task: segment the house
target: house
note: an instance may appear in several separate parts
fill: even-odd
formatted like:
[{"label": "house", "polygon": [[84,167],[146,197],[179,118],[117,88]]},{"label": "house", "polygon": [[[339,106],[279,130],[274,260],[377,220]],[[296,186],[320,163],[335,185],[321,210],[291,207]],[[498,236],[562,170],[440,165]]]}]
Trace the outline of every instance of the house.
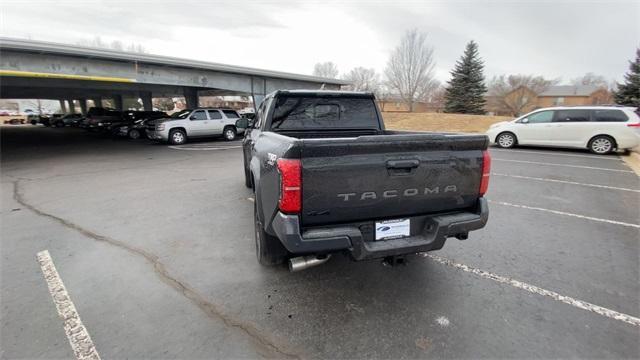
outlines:
[{"label": "house", "polygon": [[612,98],[610,93],[607,89],[593,85],[580,85],[576,86],[570,85],[562,85],[560,86],[552,86],[538,95],[537,106],[539,108],[543,107],[560,106],[595,105],[608,104],[612,103]]},{"label": "house", "polygon": [[539,108],[558,106],[570,106],[611,104],[613,101],[612,96],[608,89],[592,85],[561,85],[559,86],[550,86],[544,91],[538,94],[527,87],[521,86],[511,91],[505,96],[501,97],[489,94],[486,98],[486,109],[489,114],[496,115],[521,115]]}]

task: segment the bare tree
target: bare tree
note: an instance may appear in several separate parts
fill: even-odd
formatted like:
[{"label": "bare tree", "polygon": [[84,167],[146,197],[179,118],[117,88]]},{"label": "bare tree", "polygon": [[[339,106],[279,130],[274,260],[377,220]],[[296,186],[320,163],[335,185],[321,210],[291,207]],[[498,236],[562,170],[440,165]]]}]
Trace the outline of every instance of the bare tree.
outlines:
[{"label": "bare tree", "polygon": [[171,111],[174,109],[175,105],[172,98],[167,98],[163,97],[161,98],[153,98],[152,101],[153,107],[158,109],[162,111]]},{"label": "bare tree", "polygon": [[405,33],[405,34],[399,45],[394,49],[388,61],[385,71],[387,82],[390,88],[398,94],[408,106],[410,111],[413,111],[414,102],[424,97],[426,93],[433,88],[433,70],[435,63],[433,58],[434,50],[426,44],[426,39],[427,35],[414,29]]},{"label": "bare tree", "polygon": [[373,68],[368,69],[363,67],[356,67],[349,72],[343,76],[344,80],[350,81],[351,85],[346,86],[346,90],[359,91],[365,91],[372,92],[377,94],[379,92],[380,84],[380,80],[379,76]]},{"label": "bare tree", "polygon": [[337,65],[330,61],[328,62],[316,63],[314,67],[313,74],[314,76],[337,79],[339,73]]},{"label": "bare tree", "polygon": [[120,51],[126,51],[130,52],[147,53],[146,49],[140,44],[132,43],[126,46],[119,40],[115,40],[110,43],[103,41],[100,36],[96,36],[92,39],[84,39],[77,42],[76,44],[82,46],[115,50]]},{"label": "bare tree", "polygon": [[609,88],[609,83],[604,76],[595,74],[590,71],[581,77],[575,78],[570,81],[574,85],[593,85],[602,88]]},{"label": "bare tree", "polygon": [[435,79],[432,79],[423,87],[418,100],[423,102],[430,103],[435,97],[439,95],[439,93],[445,89],[441,82]]},{"label": "bare tree", "polygon": [[440,112],[444,111],[446,99],[445,98],[446,92],[446,88],[438,83],[438,86],[433,89],[429,96],[427,100],[428,108],[436,112]]},{"label": "bare tree", "polygon": [[29,106],[31,108],[35,108],[39,116],[40,115],[44,115],[44,110],[43,103],[41,99],[32,99],[34,100],[29,100],[25,101],[25,106]]},{"label": "bare tree", "polygon": [[492,98],[493,106],[497,106],[499,111],[505,111],[514,116],[518,116],[526,109],[533,108],[537,102],[537,96],[546,90],[549,86],[556,85],[559,81],[559,79],[550,80],[546,79],[541,76],[525,75],[508,75],[510,76],[500,75],[502,76],[493,77],[489,85],[489,96]]}]

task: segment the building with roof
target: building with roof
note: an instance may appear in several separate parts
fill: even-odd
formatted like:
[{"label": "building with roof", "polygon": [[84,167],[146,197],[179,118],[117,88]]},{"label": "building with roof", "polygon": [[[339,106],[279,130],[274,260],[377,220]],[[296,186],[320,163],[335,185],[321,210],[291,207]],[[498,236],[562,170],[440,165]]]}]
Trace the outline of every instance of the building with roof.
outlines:
[{"label": "building with roof", "polygon": [[592,105],[609,104],[613,101],[610,93],[607,89],[593,85],[561,85],[559,86],[552,86],[537,96],[537,107],[564,106]]},{"label": "building with roof", "polygon": [[525,86],[521,86],[513,90],[504,97],[500,97],[490,94],[486,96],[487,103],[485,108],[489,114],[496,115],[519,115],[524,114],[539,108],[558,106],[570,106],[611,104],[613,101],[612,96],[608,89],[592,85],[560,85],[558,86],[550,86],[544,91],[538,94]]}]

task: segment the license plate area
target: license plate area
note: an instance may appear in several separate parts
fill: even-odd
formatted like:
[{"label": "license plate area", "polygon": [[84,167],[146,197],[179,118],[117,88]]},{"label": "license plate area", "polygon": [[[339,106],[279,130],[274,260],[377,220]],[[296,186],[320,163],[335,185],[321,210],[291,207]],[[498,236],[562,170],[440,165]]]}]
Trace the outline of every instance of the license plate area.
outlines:
[{"label": "license plate area", "polygon": [[393,220],[390,220],[375,222],[375,241],[384,240],[397,239],[406,237],[410,236],[410,219],[397,219]]}]

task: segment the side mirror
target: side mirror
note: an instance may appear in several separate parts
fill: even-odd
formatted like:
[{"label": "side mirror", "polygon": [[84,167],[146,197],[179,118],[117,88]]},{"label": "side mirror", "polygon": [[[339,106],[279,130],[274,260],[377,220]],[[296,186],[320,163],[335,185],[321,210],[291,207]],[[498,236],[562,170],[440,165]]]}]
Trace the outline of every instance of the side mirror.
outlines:
[{"label": "side mirror", "polygon": [[529,119],[527,118],[522,118],[524,119],[520,120],[520,122],[525,124],[529,123]]},{"label": "side mirror", "polygon": [[240,118],[242,119],[237,120],[235,124],[237,128],[240,128],[245,129],[249,127],[249,123],[248,119],[244,118]]}]

